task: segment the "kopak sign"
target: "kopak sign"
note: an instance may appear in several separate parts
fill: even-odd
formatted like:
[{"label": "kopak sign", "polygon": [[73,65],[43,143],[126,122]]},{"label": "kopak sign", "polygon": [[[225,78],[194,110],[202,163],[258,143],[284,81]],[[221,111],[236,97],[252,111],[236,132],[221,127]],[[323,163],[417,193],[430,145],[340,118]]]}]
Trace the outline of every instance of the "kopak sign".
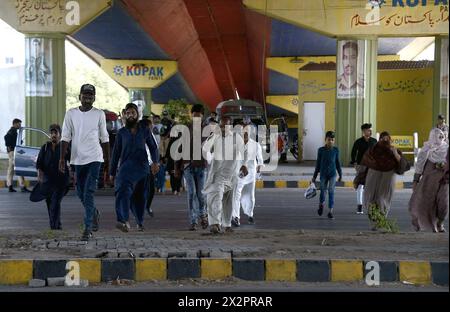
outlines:
[{"label": "kopak sign", "polygon": [[177,72],[177,61],[141,60],[116,60],[106,59],[101,62],[101,66],[104,71],[117,82],[127,88],[140,89],[155,88],[157,87],[172,76]]}]

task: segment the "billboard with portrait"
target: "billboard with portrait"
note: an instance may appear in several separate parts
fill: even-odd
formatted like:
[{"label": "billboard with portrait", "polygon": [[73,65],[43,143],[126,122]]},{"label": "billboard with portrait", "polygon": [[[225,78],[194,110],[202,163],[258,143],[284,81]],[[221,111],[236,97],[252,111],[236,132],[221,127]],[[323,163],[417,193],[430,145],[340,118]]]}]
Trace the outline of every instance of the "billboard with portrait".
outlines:
[{"label": "billboard with portrait", "polygon": [[338,50],[337,57],[338,61],[337,72],[337,99],[364,98],[365,79],[364,72],[364,60],[365,48],[364,41],[360,40],[342,40],[338,42]]},{"label": "billboard with portrait", "polygon": [[26,62],[25,65],[25,79],[26,83],[25,94],[26,96],[49,97],[53,96],[53,83],[52,60],[52,39],[46,38],[26,38],[25,53]]}]

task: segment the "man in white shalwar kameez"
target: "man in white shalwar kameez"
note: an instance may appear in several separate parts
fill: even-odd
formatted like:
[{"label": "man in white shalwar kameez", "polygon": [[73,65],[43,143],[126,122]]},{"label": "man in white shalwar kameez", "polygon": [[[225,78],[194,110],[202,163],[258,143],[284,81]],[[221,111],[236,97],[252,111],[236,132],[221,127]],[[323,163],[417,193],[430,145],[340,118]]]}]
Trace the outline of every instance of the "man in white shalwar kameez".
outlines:
[{"label": "man in white shalwar kameez", "polygon": [[254,224],[254,219],[253,214],[255,203],[255,192],[257,175],[264,164],[262,154],[262,149],[260,144],[251,138],[249,131],[252,131],[248,125],[244,130],[244,157],[246,160],[245,164],[248,170],[248,175],[241,178],[239,177],[234,190],[232,222],[233,226],[240,226],[240,207],[242,206],[243,211],[248,217],[248,224]]},{"label": "man in white shalwar kameez", "polygon": [[210,231],[214,234],[220,233],[223,229],[227,232],[232,232],[231,226],[232,212],[233,194],[239,174],[246,177],[248,173],[247,167],[243,165],[244,161],[243,156],[244,142],[242,136],[238,134],[233,134],[231,125],[232,123],[230,117],[223,117],[220,122],[220,131],[216,131],[206,140],[203,146],[203,154],[213,153],[213,158],[210,165],[207,178],[203,192],[206,196],[208,215],[208,219],[210,226]]}]

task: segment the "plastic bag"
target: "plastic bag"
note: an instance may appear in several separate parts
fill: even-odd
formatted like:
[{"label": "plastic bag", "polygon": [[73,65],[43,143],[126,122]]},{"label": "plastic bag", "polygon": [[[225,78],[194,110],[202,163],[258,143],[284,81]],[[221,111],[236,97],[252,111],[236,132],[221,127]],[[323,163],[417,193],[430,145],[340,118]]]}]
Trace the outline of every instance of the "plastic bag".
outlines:
[{"label": "plastic bag", "polygon": [[306,190],[304,194],[305,198],[308,199],[314,198],[317,194],[317,192],[316,187],[314,183],[311,183],[309,187]]}]

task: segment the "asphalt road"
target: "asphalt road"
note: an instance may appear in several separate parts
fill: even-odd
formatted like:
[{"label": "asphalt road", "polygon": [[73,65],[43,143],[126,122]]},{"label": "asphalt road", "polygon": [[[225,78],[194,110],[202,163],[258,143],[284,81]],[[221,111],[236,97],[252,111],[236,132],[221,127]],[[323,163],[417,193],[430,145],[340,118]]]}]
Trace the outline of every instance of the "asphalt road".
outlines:
[{"label": "asphalt road", "polygon": [[[246,216],[242,216],[243,230],[255,228],[260,229],[309,229],[337,231],[365,231],[370,230],[367,215],[356,215],[356,192],[350,189],[338,189],[336,193],[336,200],[334,212],[335,220],[329,220],[326,216],[326,211],[322,217],[317,216],[318,198],[306,200],[303,195],[304,190],[298,189],[262,189],[256,191],[255,225],[246,225]],[[45,202],[35,203],[29,201],[28,194],[18,193],[9,193],[4,188],[0,192],[0,230],[48,230],[48,218]],[[145,227],[150,229],[169,229],[180,230],[187,229],[188,225],[186,192],[179,196],[169,195],[156,195],[152,207],[155,214],[154,219],[146,216]],[[83,209],[79,200],[71,191],[63,200],[62,215],[63,229],[72,230],[78,229],[82,223]],[[397,190],[394,196],[390,217],[396,219],[401,231],[412,231],[408,209],[408,202],[411,195],[411,190]],[[97,207],[101,213],[101,228],[109,230],[115,227],[114,195],[98,192],[95,199]]]}]

